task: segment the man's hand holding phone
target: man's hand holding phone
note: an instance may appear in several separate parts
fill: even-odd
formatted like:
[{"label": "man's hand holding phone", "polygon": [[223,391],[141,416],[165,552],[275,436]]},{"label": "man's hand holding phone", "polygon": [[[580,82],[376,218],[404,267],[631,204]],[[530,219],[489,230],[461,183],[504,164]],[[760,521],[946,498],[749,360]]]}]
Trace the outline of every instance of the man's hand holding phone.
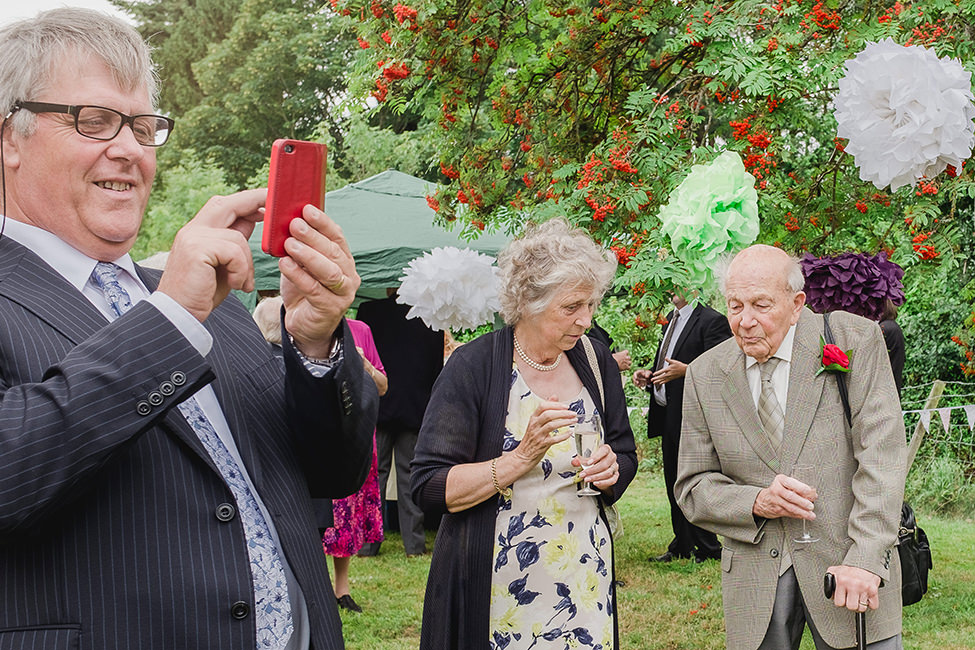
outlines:
[{"label": "man's hand holding phone", "polygon": [[355,264],[347,242],[339,226],[313,205],[305,205],[300,218],[292,220],[289,227],[292,236],[285,241],[285,256],[278,263],[282,275],[281,292],[286,310],[285,325],[301,352],[311,358],[327,358],[331,349],[332,335],[351,304],[361,281],[355,269]]},{"label": "man's hand holding phone", "polygon": [[281,290],[286,310],[286,328],[303,354],[312,358],[325,358],[329,356],[334,330],[351,304],[360,283],[351,253],[340,228],[323,213],[325,184],[325,145],[299,140],[278,139],[272,145],[267,203],[262,241],[263,251],[280,258],[279,267],[282,275]]},{"label": "man's hand holding phone", "polygon": [[205,321],[211,311],[225,299],[231,289],[250,291],[254,285],[253,261],[247,241],[257,222],[261,221],[266,197],[266,189],[255,189],[224,196],[213,196],[192,220],[182,227],[175,237],[158,290],[174,300],[201,322]]},{"label": "man's hand holding phone", "polygon": [[[325,358],[330,353],[333,333],[352,302],[360,283],[350,249],[339,226],[307,198],[318,196],[320,188],[313,182],[310,189],[302,178],[323,179],[320,165],[325,161],[295,156],[270,177],[271,188],[250,190],[211,198],[195,217],[177,233],[158,290],[170,296],[202,323],[232,289],[253,291],[253,262],[247,241],[258,221],[265,219],[265,232],[277,228],[280,236],[273,238],[280,254],[281,291],[286,309],[286,327],[301,352],[311,358]],[[272,193],[277,195],[276,206],[300,204],[298,210],[263,210]],[[294,171],[303,168],[302,160],[312,163],[311,173]],[[298,141],[277,141],[282,153],[287,144],[303,144]],[[295,146],[290,152],[307,152],[315,149]],[[311,199],[320,207],[321,199]]]}]

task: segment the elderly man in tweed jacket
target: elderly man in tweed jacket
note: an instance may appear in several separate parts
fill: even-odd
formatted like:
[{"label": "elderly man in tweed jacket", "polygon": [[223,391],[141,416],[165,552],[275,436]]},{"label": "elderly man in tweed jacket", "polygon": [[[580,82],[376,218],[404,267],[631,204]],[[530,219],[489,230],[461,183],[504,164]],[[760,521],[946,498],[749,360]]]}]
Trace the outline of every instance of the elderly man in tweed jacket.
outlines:
[{"label": "elderly man in tweed jacket", "polygon": [[[728,269],[724,289],[733,338],[709,350],[689,366],[685,385],[682,440],[675,494],[689,520],[724,537],[721,562],[728,647],[741,650],[798,648],[805,624],[809,625],[819,650],[854,646],[854,611],[866,612],[869,648],[888,650],[901,648],[900,572],[895,545],[905,477],[905,436],[895,385],[880,330],[874,322],[839,311],[829,319],[838,347],[851,352],[847,381],[853,426],[847,426],[836,377],[822,370],[823,317],[804,309],[803,277],[797,261],[772,246],[753,246],[739,253]],[[838,584],[832,604],[823,597],[823,575],[832,572]],[[798,466],[813,466],[813,476],[801,481],[791,475]],[[797,544],[805,521],[815,543]]]}]

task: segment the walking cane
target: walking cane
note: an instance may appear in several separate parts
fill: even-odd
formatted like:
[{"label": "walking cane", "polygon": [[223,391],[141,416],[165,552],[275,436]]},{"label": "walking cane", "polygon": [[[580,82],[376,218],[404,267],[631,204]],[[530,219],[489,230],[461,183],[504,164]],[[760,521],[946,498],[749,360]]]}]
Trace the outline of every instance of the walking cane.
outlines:
[{"label": "walking cane", "polygon": [[[857,650],[866,650],[865,612],[857,611],[855,616],[856,630],[856,646]],[[832,599],[836,586],[835,577],[830,573],[826,573],[824,577],[824,592],[827,599]]]}]

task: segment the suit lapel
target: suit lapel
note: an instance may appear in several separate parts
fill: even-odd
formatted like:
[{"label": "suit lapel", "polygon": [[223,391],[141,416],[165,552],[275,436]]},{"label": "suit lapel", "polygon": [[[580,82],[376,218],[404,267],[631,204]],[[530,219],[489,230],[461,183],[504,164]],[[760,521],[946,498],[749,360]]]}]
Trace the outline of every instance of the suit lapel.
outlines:
[{"label": "suit lapel", "polygon": [[700,312],[703,308],[699,303],[692,311],[677,340],[675,343],[672,357],[677,358],[680,351],[692,332],[699,324],[699,318]]},{"label": "suit lapel", "polygon": [[722,362],[722,368],[726,380],[722,382],[721,395],[744,437],[760,459],[775,471],[779,472],[779,463],[777,455],[761,425],[745,372],[745,354],[737,347],[735,352],[725,357]]},{"label": "suit lapel", "polygon": [[[260,468],[259,456],[255,452],[250,437],[239,434],[246,428],[245,405],[234,388],[234,382],[229,379],[236,376],[233,364],[223,343],[224,338],[215,331],[220,328],[221,314],[215,309],[204,325],[213,338],[213,346],[207,357],[217,377],[209,385],[214,391],[240,455],[246,465],[248,473],[255,483],[259,480]],[[215,471],[219,472],[202,443],[177,409],[172,409],[170,416],[176,415],[170,421],[174,426],[205,459]],[[161,274],[159,270],[146,269],[137,265],[136,269],[141,280],[151,292],[157,288]]]},{"label": "suit lapel", "polygon": [[[165,418],[165,422],[178,438],[186,444],[216,473],[222,476],[220,472],[200,438],[178,408],[171,408]],[[161,276],[161,271],[154,269],[149,269],[136,265],[137,274],[150,293],[156,290]]]},{"label": "suit lapel", "polygon": [[[204,325],[213,337],[213,346],[207,358],[211,364],[216,377],[210,385],[215,392],[238,450],[252,479],[256,483],[260,482],[261,462],[253,443],[254,436],[244,435],[248,427],[248,401],[240,394],[241,378],[238,373],[240,359],[234,359],[233,349],[226,345],[227,329],[237,327],[237,323],[231,322],[224,316],[225,312],[218,307],[211,314]],[[224,300],[235,300],[234,296],[229,296]]]},{"label": "suit lapel", "polygon": [[53,329],[76,345],[89,337],[106,325],[106,318],[86,297],[51,267],[30,250],[9,238],[1,238],[0,243],[0,294],[19,304],[45,322]]},{"label": "suit lapel", "polygon": [[819,336],[822,331],[822,316],[814,314],[809,309],[803,309],[797,325],[790,364],[789,385],[785,418],[785,433],[781,449],[781,459],[790,467],[796,462],[811,428],[826,384],[826,373],[815,376],[820,367],[820,347]]}]

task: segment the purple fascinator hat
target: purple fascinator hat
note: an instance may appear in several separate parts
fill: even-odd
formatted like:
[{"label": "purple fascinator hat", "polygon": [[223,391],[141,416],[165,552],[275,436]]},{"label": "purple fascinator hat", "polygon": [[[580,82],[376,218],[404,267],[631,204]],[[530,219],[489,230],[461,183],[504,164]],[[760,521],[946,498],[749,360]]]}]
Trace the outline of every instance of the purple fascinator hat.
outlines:
[{"label": "purple fascinator hat", "polygon": [[879,321],[885,301],[889,298],[896,306],[904,303],[903,268],[888,260],[885,251],[872,256],[862,253],[847,252],[835,256],[818,258],[806,253],[800,261],[805,280],[806,303],[817,313],[839,310],[846,311]]}]

